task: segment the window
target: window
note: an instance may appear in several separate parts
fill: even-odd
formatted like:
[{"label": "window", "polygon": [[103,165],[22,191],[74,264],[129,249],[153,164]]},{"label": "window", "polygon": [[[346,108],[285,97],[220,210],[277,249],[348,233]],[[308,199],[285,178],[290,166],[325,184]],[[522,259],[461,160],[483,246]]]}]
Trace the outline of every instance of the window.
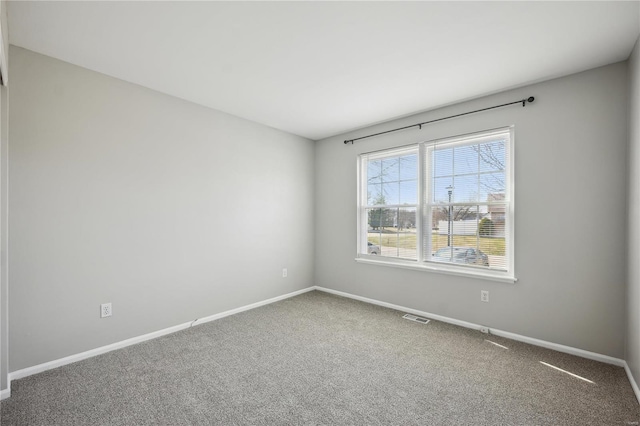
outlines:
[{"label": "window", "polygon": [[416,231],[418,200],[418,149],[416,147],[406,150],[387,152],[380,156],[370,155],[366,163],[366,205],[364,212],[367,231],[367,241],[371,243],[378,249],[376,254],[382,256],[417,260],[416,242]]},{"label": "window", "polygon": [[498,130],[428,142],[412,146],[364,154],[359,157],[358,244],[358,260],[449,272],[475,275],[513,281],[513,211],[512,158],[513,128]]}]

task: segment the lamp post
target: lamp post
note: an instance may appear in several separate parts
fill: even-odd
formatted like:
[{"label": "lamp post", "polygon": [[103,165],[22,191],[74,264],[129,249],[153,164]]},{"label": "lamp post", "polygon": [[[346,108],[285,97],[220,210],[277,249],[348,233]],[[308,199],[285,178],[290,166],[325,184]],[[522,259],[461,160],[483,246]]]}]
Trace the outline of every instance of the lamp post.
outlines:
[{"label": "lamp post", "polygon": [[452,192],[454,188],[454,187],[450,185],[445,189],[447,189],[448,195],[448,200],[449,204],[448,211],[448,235],[447,233],[448,239],[447,238],[448,243],[448,247],[451,247],[451,243],[452,221],[452,205],[451,207]]}]

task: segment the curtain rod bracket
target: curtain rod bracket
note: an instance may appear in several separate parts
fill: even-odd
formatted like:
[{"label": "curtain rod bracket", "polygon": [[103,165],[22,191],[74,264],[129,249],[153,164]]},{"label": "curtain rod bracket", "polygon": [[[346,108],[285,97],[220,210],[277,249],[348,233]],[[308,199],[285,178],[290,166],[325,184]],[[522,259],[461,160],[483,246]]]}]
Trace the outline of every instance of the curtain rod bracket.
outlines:
[{"label": "curtain rod bracket", "polygon": [[522,106],[525,107],[526,102],[532,103],[535,99],[532,95],[531,97],[522,100]]}]

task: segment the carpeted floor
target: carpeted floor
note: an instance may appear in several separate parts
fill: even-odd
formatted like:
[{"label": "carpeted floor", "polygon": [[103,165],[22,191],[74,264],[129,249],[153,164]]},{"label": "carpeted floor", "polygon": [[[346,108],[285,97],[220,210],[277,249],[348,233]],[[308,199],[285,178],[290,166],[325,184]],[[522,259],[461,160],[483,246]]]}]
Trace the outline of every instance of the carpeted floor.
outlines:
[{"label": "carpeted floor", "polygon": [[[623,369],[435,321],[425,325],[404,320],[400,312],[318,292],[312,292],[286,300],[13,382],[11,398],[1,403],[2,426],[21,425],[299,425],[304,424],[359,425],[628,425],[640,422],[640,409]],[[587,382],[542,364],[540,360],[592,381]]]}]

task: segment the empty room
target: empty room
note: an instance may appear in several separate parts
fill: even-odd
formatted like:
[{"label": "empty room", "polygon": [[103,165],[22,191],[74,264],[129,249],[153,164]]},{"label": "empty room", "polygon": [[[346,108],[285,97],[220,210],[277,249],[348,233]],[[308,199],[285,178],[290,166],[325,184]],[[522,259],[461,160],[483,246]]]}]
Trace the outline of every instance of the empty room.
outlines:
[{"label": "empty room", "polygon": [[640,1],[501,2],[299,1],[0,1],[0,425],[640,425]]}]

